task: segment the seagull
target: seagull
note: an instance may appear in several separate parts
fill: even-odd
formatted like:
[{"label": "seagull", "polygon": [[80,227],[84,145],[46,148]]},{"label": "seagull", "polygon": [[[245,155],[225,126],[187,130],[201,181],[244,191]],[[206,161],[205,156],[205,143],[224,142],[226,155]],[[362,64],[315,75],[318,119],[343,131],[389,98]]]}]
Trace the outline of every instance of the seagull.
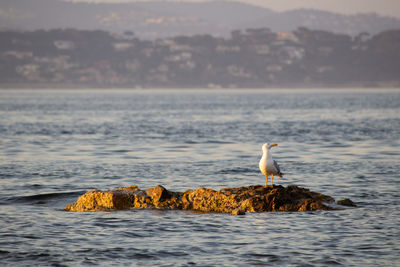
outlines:
[{"label": "seagull", "polygon": [[275,146],[278,146],[278,144],[274,144],[264,143],[262,147],[263,154],[262,157],[259,162],[259,166],[260,170],[266,177],[266,187],[268,187],[268,176],[271,175],[272,179],[271,185],[273,188],[273,181],[274,175],[279,177],[282,178],[283,174],[282,172],[281,174],[280,168],[276,161],[274,160],[273,159],[271,154],[270,149]]}]

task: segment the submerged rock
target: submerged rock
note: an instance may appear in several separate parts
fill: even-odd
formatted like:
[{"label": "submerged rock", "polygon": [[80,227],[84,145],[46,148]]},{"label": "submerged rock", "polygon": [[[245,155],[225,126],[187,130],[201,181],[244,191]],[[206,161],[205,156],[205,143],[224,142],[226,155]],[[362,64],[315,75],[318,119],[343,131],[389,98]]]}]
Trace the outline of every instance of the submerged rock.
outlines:
[{"label": "submerged rock", "polygon": [[339,205],[353,207],[357,207],[357,206],[354,202],[349,199],[343,199],[345,200],[341,200],[337,201],[338,206]]},{"label": "submerged rock", "polygon": [[207,188],[199,188],[195,190],[189,190],[185,192],[173,192],[168,190],[159,184],[158,186],[144,190],[139,189],[137,186],[123,187],[113,190],[104,192],[97,190],[90,191],[79,197],[76,202],[66,206],[65,210],[78,212],[89,211],[121,210],[134,208],[145,209],[149,208],[160,209],[171,209],[190,210],[204,212],[215,212],[230,213],[234,215],[242,215],[246,212],[291,211],[331,210],[332,208],[323,203],[335,201],[332,197],[303,188],[292,185],[285,187],[278,185],[271,187],[266,187],[259,185],[234,188],[225,188],[217,191]]}]

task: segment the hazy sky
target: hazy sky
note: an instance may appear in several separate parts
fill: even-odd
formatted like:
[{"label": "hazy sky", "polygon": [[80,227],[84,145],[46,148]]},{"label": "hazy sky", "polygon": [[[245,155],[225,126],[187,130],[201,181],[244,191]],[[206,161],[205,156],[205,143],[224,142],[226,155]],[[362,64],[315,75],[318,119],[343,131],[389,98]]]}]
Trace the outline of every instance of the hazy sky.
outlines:
[{"label": "hazy sky", "polygon": [[[300,8],[308,8],[324,10],[348,14],[361,13],[368,13],[375,12],[382,15],[388,15],[398,17],[400,18],[400,0],[237,0],[235,1],[240,2],[257,5],[269,8],[278,11],[282,11]],[[156,0],[69,0],[77,2],[79,1],[86,2],[135,2],[158,1]],[[206,0],[171,0],[173,1],[196,2],[203,2]],[[170,0],[157,0],[160,1],[172,1]],[[226,1],[224,0],[213,0],[216,1]]]}]

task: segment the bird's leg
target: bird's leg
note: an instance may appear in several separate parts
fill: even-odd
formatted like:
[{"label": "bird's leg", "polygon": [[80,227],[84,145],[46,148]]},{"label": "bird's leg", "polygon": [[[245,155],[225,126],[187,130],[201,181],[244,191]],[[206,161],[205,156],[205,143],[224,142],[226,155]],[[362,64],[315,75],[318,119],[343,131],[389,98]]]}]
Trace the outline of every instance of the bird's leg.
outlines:
[{"label": "bird's leg", "polygon": [[266,186],[264,187],[268,187],[268,175],[266,175]]},{"label": "bird's leg", "polygon": [[271,177],[272,181],[271,182],[271,187],[273,187],[273,179],[274,177],[272,173]]}]

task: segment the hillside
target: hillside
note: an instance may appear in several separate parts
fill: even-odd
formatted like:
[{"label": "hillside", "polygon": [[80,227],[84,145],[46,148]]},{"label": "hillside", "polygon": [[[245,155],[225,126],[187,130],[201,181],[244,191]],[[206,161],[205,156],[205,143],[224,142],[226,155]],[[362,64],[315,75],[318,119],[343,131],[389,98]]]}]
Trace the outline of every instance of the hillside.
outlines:
[{"label": "hillside", "polygon": [[0,30],[37,30],[41,29],[70,28],[85,30],[102,30],[117,33],[132,31],[140,38],[151,39],[170,37],[181,35],[210,34],[214,36],[228,37],[231,31],[236,29],[259,28],[267,27],[274,31],[292,31],[301,27],[351,35],[356,35],[362,32],[374,34],[387,30],[400,28],[400,20],[395,18],[379,16],[375,14],[359,14],[350,16],[315,10],[295,10],[281,13],[251,5],[235,2],[214,2],[192,3],[173,2],[119,3],[110,4],[106,3],[97,4],[65,2],[60,0],[1,0],[0,5]]},{"label": "hillside", "polygon": [[182,36],[148,41],[128,35],[124,37],[101,31],[61,30],[22,32],[0,32],[0,83],[13,87],[23,84],[31,86],[47,84],[52,87],[62,85],[74,85],[90,87],[183,87],[230,87],[234,88],[265,87],[310,87],[375,86],[400,86],[400,30],[388,31],[372,36],[361,34],[354,37],[346,35],[300,28],[292,32],[273,32],[266,28],[233,31],[229,38],[217,38],[210,35]]}]

